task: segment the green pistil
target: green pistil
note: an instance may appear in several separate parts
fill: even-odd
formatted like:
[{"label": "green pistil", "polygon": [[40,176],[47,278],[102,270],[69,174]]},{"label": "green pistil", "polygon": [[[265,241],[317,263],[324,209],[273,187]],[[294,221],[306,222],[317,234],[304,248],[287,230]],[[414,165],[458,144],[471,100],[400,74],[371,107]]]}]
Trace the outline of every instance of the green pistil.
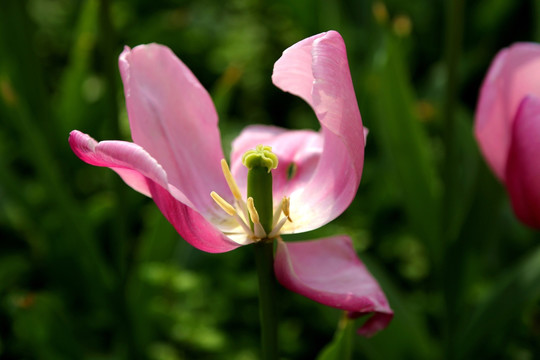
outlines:
[{"label": "green pistil", "polygon": [[[249,150],[243,155],[242,160],[243,164],[249,169],[259,167],[266,168],[268,173],[273,169],[277,168],[278,164],[278,159],[276,155],[271,151],[273,149],[269,146],[257,145],[256,149],[252,150]],[[270,192],[272,190],[270,187]]]},{"label": "green pistil", "polygon": [[[273,251],[273,241],[269,239],[262,239],[254,244],[255,257],[259,282],[259,303],[261,327],[262,360],[278,360],[278,344],[276,294],[276,282],[273,267],[274,258]],[[248,198],[253,198],[253,203],[258,213],[260,223],[268,236],[271,232],[273,223],[272,170],[278,166],[278,159],[269,146],[258,145],[255,150],[249,150],[243,155],[242,162],[248,168],[247,189]],[[252,230],[255,225],[251,224]]]},{"label": "green pistil", "polygon": [[261,225],[267,234],[271,233],[273,222],[273,207],[272,184],[272,177],[271,170],[276,168],[278,164],[278,158],[271,150],[271,146],[258,145],[255,150],[250,150],[245,153],[242,158],[242,162],[248,168],[247,191],[247,196],[253,198],[255,207],[259,215]]}]

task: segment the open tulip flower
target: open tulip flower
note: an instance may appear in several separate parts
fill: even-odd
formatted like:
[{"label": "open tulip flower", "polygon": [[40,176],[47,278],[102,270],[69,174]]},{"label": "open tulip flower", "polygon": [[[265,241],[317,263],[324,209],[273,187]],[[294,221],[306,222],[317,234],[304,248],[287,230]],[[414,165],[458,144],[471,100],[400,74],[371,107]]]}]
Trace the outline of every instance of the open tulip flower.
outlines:
[{"label": "open tulip flower", "polygon": [[482,86],[476,112],[475,133],[484,156],[498,178],[504,183],[509,194],[514,211],[520,220],[531,227],[540,228],[540,57],[540,44],[528,43],[518,43],[499,52],[492,63]]},{"label": "open tulip flower", "polygon": [[[287,288],[323,304],[348,311],[350,317],[373,314],[357,332],[368,336],[387,326],[393,315],[382,290],[356,255],[349,237],[343,236],[286,244],[279,235],[303,232],[318,228],[339,216],[354,199],[361,178],[364,154],[364,131],[350,75],[344,41],[336,31],[329,31],[303,40],[286,50],[275,65],[272,80],[276,86],[302,98],[313,108],[321,126],[320,132],[305,130],[288,130],[271,126],[248,126],[233,142],[230,167],[224,159],[219,133],[217,113],[209,95],[188,68],[165,46],[154,44],[125,48],[119,59],[133,143],[121,141],[96,141],[84,133],[72,131],[69,138],[70,145],[77,156],[89,164],[111,168],[132,188],[152,198],[163,214],[185,240],[200,250],[213,253],[229,251],[241,246],[262,241],[277,241],[274,268],[278,281]],[[269,216],[248,190],[248,170],[244,164],[263,165],[267,174],[272,170],[273,182],[264,194],[272,204]]]}]

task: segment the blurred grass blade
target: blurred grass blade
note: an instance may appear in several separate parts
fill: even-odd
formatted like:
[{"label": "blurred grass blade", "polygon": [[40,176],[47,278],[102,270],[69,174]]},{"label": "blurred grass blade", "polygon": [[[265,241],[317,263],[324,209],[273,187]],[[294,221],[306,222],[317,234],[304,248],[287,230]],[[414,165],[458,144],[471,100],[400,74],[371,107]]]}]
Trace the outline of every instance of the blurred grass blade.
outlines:
[{"label": "blurred grass blade", "polygon": [[447,239],[454,240],[458,237],[466,217],[469,213],[474,195],[476,180],[478,174],[479,158],[478,148],[471,129],[471,115],[460,108],[457,112],[455,127],[455,152],[456,162],[460,166],[455,166],[452,173],[454,184],[454,199],[450,206],[454,207],[448,211],[449,217],[446,221],[448,227],[444,230],[447,232]]},{"label": "blurred grass blade", "polygon": [[358,337],[355,339],[366,358],[373,360],[402,359],[430,360],[436,358],[439,353],[439,349],[431,336],[426,323],[425,313],[421,312],[420,307],[416,302],[417,298],[408,298],[398,288],[385,269],[369,258],[366,254],[362,254],[362,260],[377,280],[387,297],[390,305],[394,313],[394,317],[388,327],[371,338]]},{"label": "blurred grass blade", "polygon": [[57,237],[57,241],[66,241],[61,246],[65,248],[79,249],[78,253],[80,262],[86,266],[87,274],[93,274],[93,284],[107,287],[111,286],[108,270],[91,236],[91,231],[83,220],[82,212],[69,194],[69,187],[61,178],[58,164],[41,133],[33,126],[32,117],[25,102],[12,87],[7,74],[0,73],[0,84],[4,87],[9,87],[14,95],[15,102],[5,103],[4,109],[0,108],[18,132],[24,143],[32,144],[32,148],[26,148],[32,151],[30,158],[50,197],[51,203],[55,205],[65,222],[64,229],[69,232],[69,237]]},{"label": "blurred grass blade", "polygon": [[450,0],[446,2],[447,11],[446,18],[445,51],[445,72],[446,76],[445,85],[445,98],[442,117],[444,129],[442,140],[444,145],[444,157],[442,175],[442,180],[444,184],[444,192],[442,201],[441,236],[445,245],[454,240],[457,233],[457,228],[453,227],[454,219],[459,211],[459,203],[457,197],[458,192],[456,171],[459,167],[457,155],[456,136],[457,119],[456,119],[458,99],[459,73],[459,64],[461,55],[462,45],[464,13],[464,0]]},{"label": "blurred grass blade", "polygon": [[342,318],[339,323],[333,339],[321,352],[317,357],[317,360],[348,360],[352,359],[353,342],[352,341],[353,336],[355,336],[354,331],[354,321],[347,318],[346,313],[344,313]]},{"label": "blurred grass blade", "polygon": [[[459,320],[458,314],[464,298],[466,278],[466,254],[470,254],[471,249],[476,243],[468,240],[475,237],[470,234],[471,229],[467,227],[466,220],[477,219],[476,214],[472,211],[473,201],[477,191],[477,179],[479,172],[479,154],[471,129],[470,115],[461,110],[457,113],[455,125],[454,151],[455,161],[452,163],[460,165],[453,167],[452,175],[454,179],[452,183],[453,190],[452,192],[453,200],[445,204],[446,217],[444,235],[447,241],[444,253],[444,260],[442,266],[442,284],[444,284],[444,296],[446,308],[446,318],[444,322],[446,327],[447,343],[449,347],[446,351],[448,358],[453,351],[452,339],[459,330],[456,326]],[[485,236],[486,228],[481,228],[482,233],[477,236]],[[456,265],[456,259],[461,259],[460,265]],[[476,222],[473,227],[477,227],[480,222]],[[494,197],[492,192],[490,198]],[[483,186],[487,186],[484,181]],[[488,221],[492,222],[493,218]]]},{"label": "blurred grass blade", "polygon": [[522,315],[522,310],[529,304],[537,301],[540,295],[540,247],[537,247],[531,254],[520,262],[497,282],[489,297],[470,318],[468,325],[460,327],[465,330],[458,334],[455,349],[459,359],[472,359],[486,349],[496,348],[488,343],[503,338],[516,327],[511,324],[519,322]]},{"label": "blurred grass blade", "polygon": [[58,95],[56,111],[60,126],[58,132],[66,134],[78,125],[83,123],[79,117],[83,117],[88,113],[82,110],[87,106],[87,102],[84,98],[83,93],[83,84],[87,81],[90,74],[90,70],[92,54],[95,50],[97,40],[99,3],[98,0],[87,0],[82,7],[74,34],[74,41],[69,56],[69,63],[62,76],[61,83],[58,91]]},{"label": "blurred grass blade", "polygon": [[[43,88],[42,79],[38,76],[29,80],[25,65],[28,60],[20,60],[29,57],[36,58],[31,45],[31,34],[17,34],[24,45],[14,46],[9,27],[16,18],[24,23],[29,22],[20,6],[12,2],[6,2],[14,6],[1,7],[0,16],[0,53],[6,54],[0,58],[0,113],[5,123],[6,128],[13,131],[13,135],[22,145],[18,151],[22,151],[33,167],[41,185],[45,188],[51,207],[49,211],[56,211],[63,220],[62,227],[69,235],[53,237],[49,243],[50,246],[56,246],[60,249],[70,249],[78,255],[77,259],[85,270],[89,286],[95,286],[96,291],[103,291],[111,285],[107,267],[92,238],[92,231],[83,220],[84,214],[71,196],[70,187],[62,175],[62,161],[53,147],[55,130],[55,123],[49,121],[48,107],[40,105],[49,101],[45,94],[34,90]],[[37,221],[42,222],[45,218],[42,213]],[[66,134],[62,136],[65,148]],[[32,72],[39,74],[38,70],[32,68]],[[42,126],[39,122],[46,123],[46,129]]]},{"label": "blurred grass blade", "polygon": [[[432,255],[438,254],[440,245],[438,241],[439,227],[439,186],[430,142],[426,133],[414,111],[414,103],[415,97],[407,73],[403,57],[403,52],[396,38],[388,34],[383,40],[376,56],[366,92],[370,97],[374,112],[377,116],[375,121],[367,123],[373,130],[370,135],[374,136],[389,164],[389,178],[393,178],[395,188],[400,190],[407,215],[415,231],[426,243]],[[431,257],[436,262],[438,257]]]}]

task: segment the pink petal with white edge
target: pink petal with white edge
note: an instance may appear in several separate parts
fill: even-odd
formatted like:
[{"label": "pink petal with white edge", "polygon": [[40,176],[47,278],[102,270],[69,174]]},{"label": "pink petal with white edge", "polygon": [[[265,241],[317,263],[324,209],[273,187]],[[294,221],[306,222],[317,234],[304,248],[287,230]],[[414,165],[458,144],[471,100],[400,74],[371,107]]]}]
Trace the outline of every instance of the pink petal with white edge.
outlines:
[{"label": "pink petal with white edge", "polygon": [[528,225],[534,228],[540,228],[540,162],[538,157],[540,153],[540,97],[528,96],[522,102],[517,113],[513,126],[512,138],[506,170],[506,186],[509,193],[514,210],[519,219]]},{"label": "pink petal with white edge", "polygon": [[309,130],[288,130],[271,126],[256,125],[245,128],[242,132],[234,141],[232,145],[231,161],[232,163],[231,170],[241,189],[246,189],[247,169],[241,162],[242,156],[246,151],[254,148],[259,144],[271,146],[273,152],[279,157],[278,167],[272,171],[273,177],[273,189],[274,205],[278,205],[283,196],[287,196],[304,187],[312,177],[322,153],[322,137],[319,133]]},{"label": "pink petal with white edge", "polygon": [[158,162],[154,159],[141,147],[133,143],[121,141],[109,141],[97,142],[89,136],[78,131],[71,131],[69,139],[70,145],[75,154],[82,160],[92,165],[110,168],[119,174],[126,183],[139,192],[152,197],[164,215],[172,224],[183,238],[188,242],[199,249],[208,252],[223,252],[232,250],[241,245],[227,238],[199,213],[181,202],[186,200],[184,195],[167,181],[167,175]]},{"label": "pink petal with white edge", "polygon": [[119,59],[119,64],[123,82],[132,137],[135,143],[141,146],[154,158],[159,162],[166,172],[170,183],[184,193],[196,210],[204,214],[220,211],[210,196],[211,191],[216,191],[227,200],[232,201],[232,197],[221,171],[220,162],[223,157],[217,115],[215,108],[209,95],[189,69],[174,54],[169,48],[156,44],[138,46],[133,49],[125,48]]},{"label": "pink petal with white edge", "polygon": [[364,155],[364,132],[349,69],[344,41],[338,33],[332,30],[303,40],[284,51],[283,55],[275,64],[272,78],[275,85],[283,90],[301,97],[313,108],[320,123],[323,140],[323,147],[319,162],[310,180],[291,194],[291,215],[293,222],[287,232],[297,232],[315,229],[333,220],[347,208],[354,198],[361,179]]},{"label": "pink petal with white edge", "polygon": [[501,50],[493,60],[482,86],[476,111],[475,124],[475,133],[481,149],[487,161],[499,179],[504,182],[505,169],[512,136],[511,131],[518,107],[525,96],[530,95],[540,97],[540,45],[532,43],[517,43],[508,48]]},{"label": "pink petal with white edge", "polygon": [[368,314],[373,314],[357,332],[362,335],[370,336],[385,328],[393,317],[393,313],[382,290],[364,265],[358,258],[353,248],[350,238],[346,236],[338,236],[329,238],[302,242],[292,242],[286,243],[279,239],[274,265],[276,276],[279,282],[287,288],[322,304],[347,311],[352,318]]}]

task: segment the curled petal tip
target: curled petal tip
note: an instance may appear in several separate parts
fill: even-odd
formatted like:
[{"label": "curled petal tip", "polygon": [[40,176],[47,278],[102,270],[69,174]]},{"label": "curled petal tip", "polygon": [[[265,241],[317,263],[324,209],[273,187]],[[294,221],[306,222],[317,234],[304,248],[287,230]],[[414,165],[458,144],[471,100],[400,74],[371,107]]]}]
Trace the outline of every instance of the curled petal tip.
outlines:
[{"label": "curled petal tip", "polygon": [[[345,44],[340,34],[335,31],[329,31],[305,39],[289,47],[275,63],[272,79],[274,84],[281,89],[304,99],[314,111],[321,126],[321,132],[324,146],[314,173],[309,182],[297,194],[291,194],[291,203],[299,214],[313,214],[311,226],[297,227],[295,231],[308,231],[323,225],[337,217],[347,208],[354,198],[361,178],[363,168],[365,135],[348,64]],[[293,218],[299,217],[295,211]]]},{"label": "curled petal tip", "polygon": [[317,240],[297,242],[287,244],[279,240],[274,266],[278,281],[287,288],[322,304],[336,308],[348,311],[350,317],[358,317],[364,315],[372,314],[371,318],[359,329],[359,333],[366,336],[371,336],[388,325],[393,315],[385,296],[378,284],[356,255],[349,237],[345,236],[338,236]]}]

